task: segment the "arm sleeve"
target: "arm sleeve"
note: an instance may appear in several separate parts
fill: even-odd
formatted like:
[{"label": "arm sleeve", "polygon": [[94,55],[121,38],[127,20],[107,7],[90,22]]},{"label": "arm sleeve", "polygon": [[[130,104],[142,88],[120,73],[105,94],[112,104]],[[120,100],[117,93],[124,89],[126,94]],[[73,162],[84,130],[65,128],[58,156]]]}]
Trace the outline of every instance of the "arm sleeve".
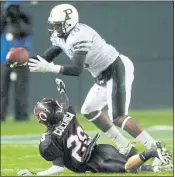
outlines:
[{"label": "arm sleeve", "polygon": [[44,171],[39,172],[38,171],[37,176],[47,176],[59,173],[63,173],[64,172],[64,168],[60,166],[54,165],[52,167]]},{"label": "arm sleeve", "polygon": [[79,40],[78,40],[75,42],[74,42],[72,46],[73,46],[73,51],[76,52],[84,52],[88,53],[89,51],[90,50],[91,50],[93,43],[94,42],[90,39],[92,38],[87,36],[87,39]]},{"label": "arm sleeve", "polygon": [[63,105],[64,110],[72,113],[76,115],[75,111],[73,107],[73,106],[70,105],[70,102],[68,97],[66,93],[65,92],[61,92],[60,95],[60,100],[62,107]]},{"label": "arm sleeve", "polygon": [[51,62],[55,59],[54,58],[58,56],[62,51],[62,49],[60,47],[56,46],[52,46],[46,50],[42,56],[46,61]]},{"label": "arm sleeve", "polygon": [[56,158],[56,159],[52,161],[53,165],[64,167],[64,161],[62,157],[60,157]]},{"label": "arm sleeve", "polygon": [[61,104],[65,111],[70,105],[69,99],[67,95],[64,91],[60,93],[60,100]]},{"label": "arm sleeve", "polygon": [[71,49],[73,53],[73,62],[74,62],[72,66],[64,66],[61,68],[61,72],[63,75],[80,76],[83,71],[84,67],[84,63],[86,58],[86,56],[91,49],[93,44],[93,38],[90,34],[86,33],[85,35],[85,32],[80,30],[78,33],[71,38],[68,38],[68,43],[72,44],[71,45]]},{"label": "arm sleeve", "polygon": [[[62,51],[62,49],[60,47],[56,46],[52,46],[46,50],[43,55],[40,56],[43,58],[48,62],[52,62],[56,56],[57,57]],[[35,59],[38,60],[38,59],[35,55],[34,57],[30,57]]]},{"label": "arm sleeve", "polygon": [[64,75],[79,76],[80,76],[83,71],[84,65],[84,60],[85,62],[87,52],[86,51],[82,51],[80,52],[75,52],[73,58],[74,65],[70,66],[63,66],[61,69],[60,74]]},{"label": "arm sleeve", "polygon": [[40,143],[39,148],[40,154],[44,159],[48,161],[52,161],[53,165],[52,167],[44,171],[39,172],[38,171],[37,176],[46,176],[55,174],[60,173],[62,173],[64,170],[64,154],[62,148],[58,145],[60,144],[55,144],[53,138],[52,140],[52,135],[48,134],[44,134],[43,140]]}]

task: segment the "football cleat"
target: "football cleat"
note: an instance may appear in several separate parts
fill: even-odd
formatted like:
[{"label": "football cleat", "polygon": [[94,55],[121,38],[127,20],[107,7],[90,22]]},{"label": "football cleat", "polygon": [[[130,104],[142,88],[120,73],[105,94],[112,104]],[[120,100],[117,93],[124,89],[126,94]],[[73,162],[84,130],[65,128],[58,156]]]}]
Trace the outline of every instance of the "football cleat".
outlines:
[{"label": "football cleat", "polygon": [[143,164],[142,167],[141,165],[139,169],[138,167],[138,172],[160,172],[160,170],[159,166],[152,167],[154,166],[150,165]]},{"label": "football cleat", "polygon": [[155,158],[152,165],[155,166],[166,165],[170,165],[171,163],[172,156],[170,152],[164,147],[162,147],[161,143],[158,141],[156,141],[154,145],[154,148],[157,148],[155,149],[156,151],[156,155],[158,159]]},{"label": "football cleat", "polygon": [[169,171],[173,170],[173,165],[171,164],[167,164],[169,165],[163,165],[159,166],[159,170],[162,171]]}]

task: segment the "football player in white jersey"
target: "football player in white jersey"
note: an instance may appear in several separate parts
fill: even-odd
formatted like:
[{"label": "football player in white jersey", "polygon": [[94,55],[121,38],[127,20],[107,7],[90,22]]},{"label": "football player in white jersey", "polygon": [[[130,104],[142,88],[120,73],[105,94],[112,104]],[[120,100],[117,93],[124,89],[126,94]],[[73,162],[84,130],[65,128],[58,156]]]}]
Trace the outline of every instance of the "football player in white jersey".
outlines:
[{"label": "football player in white jersey", "polygon": [[[104,132],[106,136],[112,139],[117,145],[121,153],[129,157],[136,153],[136,150],[124,136],[119,131],[116,126],[117,126],[125,130],[145,146],[150,149],[155,142],[155,140],[139,125],[128,114],[129,105],[130,105],[132,83],[134,79],[134,67],[132,62],[128,57],[121,54],[112,46],[106,43],[96,31],[87,25],[79,23],[79,14],[74,6],[67,4],[62,4],[54,7],[51,11],[49,18],[48,17],[49,30],[51,34],[51,38],[52,46],[41,56],[37,56],[37,58],[31,58],[28,64],[31,72],[50,72],[72,76],[80,76],[84,69],[87,69],[95,80],[95,83],[90,90],[82,107],[81,112],[88,120],[92,122],[100,129]],[[56,65],[51,61],[63,51],[72,61],[74,65],[66,66]],[[109,119],[101,110],[106,106],[108,106],[108,111]]]}]

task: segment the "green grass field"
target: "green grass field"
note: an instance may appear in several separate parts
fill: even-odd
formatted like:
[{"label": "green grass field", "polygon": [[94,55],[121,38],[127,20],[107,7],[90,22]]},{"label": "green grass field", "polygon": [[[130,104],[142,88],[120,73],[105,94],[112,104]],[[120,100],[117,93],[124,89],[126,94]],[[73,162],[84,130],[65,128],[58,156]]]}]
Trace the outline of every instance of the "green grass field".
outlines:
[{"label": "green grass field", "polygon": [[[49,168],[51,164],[40,157],[38,150],[39,139],[45,129],[38,124],[37,120],[33,117],[31,117],[31,120],[27,122],[14,122],[10,116],[7,121],[1,124],[1,176],[17,176],[17,172],[21,169],[28,169],[32,171],[37,172]],[[173,154],[173,132],[171,128],[173,127],[173,110],[169,109],[167,110],[155,110],[135,111],[131,111],[130,115],[145,128],[146,128],[155,139],[161,140]],[[83,174],[83,176],[135,176],[173,176],[173,171],[167,171],[159,173],[155,173],[121,174],[95,174],[89,173]],[[83,127],[89,134],[93,136],[98,130],[93,124],[88,122],[88,121],[80,115],[78,117],[80,123]],[[144,151],[144,147],[140,144],[135,142],[135,140],[125,132],[123,133],[137,146],[140,151]],[[97,143],[108,143],[112,144],[111,140],[102,135]],[[59,176],[82,176],[81,174],[76,174],[66,169],[65,168],[65,173]]]}]

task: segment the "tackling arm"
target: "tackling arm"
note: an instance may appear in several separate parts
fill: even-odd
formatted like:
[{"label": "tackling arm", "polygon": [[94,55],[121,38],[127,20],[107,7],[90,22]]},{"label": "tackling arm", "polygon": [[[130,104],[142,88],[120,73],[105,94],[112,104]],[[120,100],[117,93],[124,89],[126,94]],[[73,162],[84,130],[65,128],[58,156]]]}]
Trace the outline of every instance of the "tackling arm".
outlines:
[{"label": "tackling arm", "polygon": [[65,86],[64,82],[60,79],[56,78],[55,80],[58,92],[59,92],[60,96],[60,100],[62,107],[63,105],[64,110],[65,110],[70,106],[69,99],[65,92]]},{"label": "tackling arm", "polygon": [[62,107],[63,105],[64,110],[66,110],[70,105],[69,99],[67,95],[66,94],[64,89],[61,89],[60,94],[60,100]]},{"label": "tackling arm", "polygon": [[56,82],[58,93],[59,91],[60,97],[60,101],[62,106],[65,111],[68,110],[66,111],[70,111],[74,113],[75,114],[76,114],[74,109],[70,104],[69,98],[68,97],[65,91],[65,86],[64,82],[60,79],[56,78],[55,82]]}]

